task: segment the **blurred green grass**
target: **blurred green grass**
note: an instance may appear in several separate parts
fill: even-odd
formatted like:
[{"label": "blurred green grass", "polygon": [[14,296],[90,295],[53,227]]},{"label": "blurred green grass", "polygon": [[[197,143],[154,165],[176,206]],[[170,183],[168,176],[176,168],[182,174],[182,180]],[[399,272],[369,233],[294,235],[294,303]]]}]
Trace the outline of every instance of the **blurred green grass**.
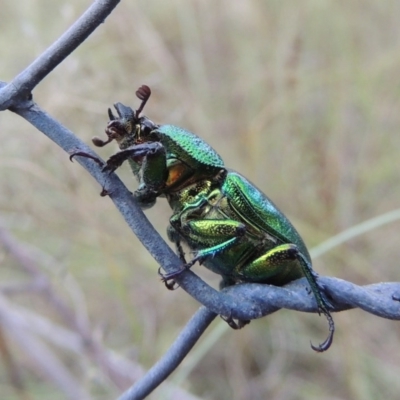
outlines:
[{"label": "blurred green grass", "polygon": [[[101,135],[107,122],[106,108],[117,101],[136,107],[135,89],[145,83],[154,90],[145,113],[156,122],[177,124],[199,134],[221,154],[228,166],[243,173],[273,199],[299,229],[310,247],[357,223],[399,207],[400,193],[398,186],[400,143],[400,47],[399,2],[306,0],[302,1],[177,0],[166,2],[140,0],[122,3],[85,43],[42,82],[33,92],[36,102],[88,143],[93,135]],[[66,154],[19,117],[9,112],[0,114],[0,219],[18,238],[47,252],[57,259],[61,268],[45,270],[61,289],[67,276],[73,276],[83,296],[82,303],[106,344],[122,354],[130,354],[146,368],[154,364],[199,305],[181,290],[171,293],[163,289],[157,277],[157,265],[142,248],[109,200],[98,196],[101,189],[79,165],[70,163]],[[325,321],[316,316],[283,311],[253,323],[240,332],[228,331],[194,370],[183,386],[204,399],[370,399],[399,397],[399,325],[356,310],[335,315],[337,330],[334,344],[328,352],[318,356],[309,347],[310,338],[316,343],[327,335]],[[3,0],[0,16],[1,80],[10,80],[72,24],[90,2],[30,0],[18,1]],[[400,225],[398,221],[361,236],[319,258],[314,264],[316,271],[363,284],[381,281],[398,281],[398,233]],[[50,384],[31,372],[26,376],[33,399],[56,398]],[[164,237],[170,211],[164,201],[146,213]],[[0,277],[5,282],[22,279],[9,256],[0,250]],[[12,300],[55,318],[33,294],[24,294]],[[0,371],[1,388],[14,399],[3,365]],[[127,166],[118,173],[129,188],[136,186]],[[196,271],[216,286],[219,278],[197,267]],[[95,394],[97,389],[89,374],[80,377]],[[30,371],[22,353],[17,355],[22,369]],[[150,398],[165,399],[166,394],[161,387]],[[100,151],[104,159],[116,150],[111,146]]]}]

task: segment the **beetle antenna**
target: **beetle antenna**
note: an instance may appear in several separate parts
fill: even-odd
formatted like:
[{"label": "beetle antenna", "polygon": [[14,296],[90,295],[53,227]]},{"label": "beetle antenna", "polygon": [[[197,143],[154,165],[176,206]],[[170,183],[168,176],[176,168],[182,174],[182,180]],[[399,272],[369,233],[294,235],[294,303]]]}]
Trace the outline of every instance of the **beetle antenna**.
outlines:
[{"label": "beetle antenna", "polygon": [[142,101],[139,107],[136,111],[135,116],[137,119],[144,108],[144,107],[151,95],[151,89],[146,85],[142,85],[135,93],[138,98]]},{"label": "beetle antenna", "polygon": [[113,138],[109,138],[109,139],[105,141],[100,138],[96,136],[92,138],[92,140],[93,144],[98,147],[102,147],[109,143],[113,140]]}]

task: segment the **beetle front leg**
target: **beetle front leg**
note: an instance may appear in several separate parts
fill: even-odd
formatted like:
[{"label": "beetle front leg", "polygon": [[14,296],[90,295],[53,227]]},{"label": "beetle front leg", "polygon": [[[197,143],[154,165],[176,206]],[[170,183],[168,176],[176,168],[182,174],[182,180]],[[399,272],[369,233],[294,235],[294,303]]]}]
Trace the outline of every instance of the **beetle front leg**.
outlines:
[{"label": "beetle front leg", "polygon": [[333,320],[329,311],[330,304],[328,300],[322,295],[323,289],[317,280],[317,274],[313,271],[310,263],[299,250],[297,246],[293,244],[282,244],[268,251],[263,255],[239,270],[238,275],[242,277],[245,281],[264,282],[278,285],[282,282],[289,281],[296,278],[300,272],[302,276],[305,276],[310,286],[317,303],[318,311],[323,313],[327,319],[329,324],[329,334],[326,340],[318,346],[311,345],[312,349],[318,352],[326,351],[332,343],[335,329]]},{"label": "beetle front leg", "polygon": [[155,202],[160,193],[164,187],[168,176],[168,172],[166,158],[166,152],[164,146],[158,142],[149,142],[132,146],[120,151],[113,155],[108,159],[106,164],[103,168],[103,171],[108,171],[112,172],[122,165],[124,161],[129,160],[141,166],[138,172],[139,184],[139,188],[134,192],[134,196],[142,207],[151,207]]}]

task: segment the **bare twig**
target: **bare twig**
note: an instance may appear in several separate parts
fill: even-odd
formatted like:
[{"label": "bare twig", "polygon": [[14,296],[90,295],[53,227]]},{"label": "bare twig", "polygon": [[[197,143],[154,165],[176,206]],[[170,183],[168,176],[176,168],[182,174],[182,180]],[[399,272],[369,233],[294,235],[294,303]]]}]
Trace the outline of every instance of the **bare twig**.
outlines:
[{"label": "bare twig", "polygon": [[[391,319],[400,320],[400,303],[395,300],[400,292],[400,283],[381,283],[361,287],[346,281],[335,278],[320,277],[320,279],[335,302],[335,311],[342,311],[357,307],[381,317]],[[225,290],[237,298],[252,299],[263,308],[263,315],[271,314],[281,308],[291,309],[300,311],[315,312],[315,304],[314,297],[307,294],[307,282],[304,278],[288,284],[283,288],[270,285],[254,284],[243,284],[229,287]],[[195,330],[195,326],[189,326],[196,321],[196,315],[200,318],[197,326],[202,327],[202,319],[213,318],[213,314],[201,307],[167,352],[148,372],[145,376],[121,396],[118,400],[137,400],[142,399],[159,385],[178,365],[177,361],[183,360],[186,354],[191,350],[192,345],[188,347],[183,332]],[[208,313],[203,317],[203,313]]]},{"label": "bare twig", "polygon": [[147,372],[145,376],[121,396],[118,400],[136,400],[143,399],[148,395],[172,373],[186,356],[211,322],[215,318],[215,314],[210,312],[207,308],[201,307],[193,316],[163,357]]}]

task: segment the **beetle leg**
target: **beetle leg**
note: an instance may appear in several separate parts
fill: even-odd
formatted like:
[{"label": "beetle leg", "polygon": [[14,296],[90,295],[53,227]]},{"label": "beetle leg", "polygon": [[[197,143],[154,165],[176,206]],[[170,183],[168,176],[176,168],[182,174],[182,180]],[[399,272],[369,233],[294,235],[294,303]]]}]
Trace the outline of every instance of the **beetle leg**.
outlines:
[{"label": "beetle leg", "polygon": [[[123,164],[123,162],[129,159],[132,159],[136,162],[142,162],[146,158],[150,158],[158,156],[161,154],[165,154],[165,148],[161,143],[157,142],[149,142],[135,145],[119,151],[113,155],[107,160],[106,164],[103,168],[104,171],[108,171],[113,172]],[[166,162],[163,163],[166,164]]]},{"label": "beetle leg", "polygon": [[180,259],[186,264],[187,262],[185,258],[185,254],[183,250],[182,245],[180,240],[179,240],[175,243],[176,247],[177,253]]},{"label": "beetle leg", "polygon": [[[187,263],[186,259],[185,258],[185,254],[183,250],[179,233],[178,233],[172,225],[170,225],[167,230],[168,237],[175,245],[177,252],[178,255],[181,261],[185,264]],[[158,273],[165,285],[169,290],[173,290],[177,289],[180,285],[175,286],[176,284],[175,279],[174,281],[173,277],[169,278],[164,274],[161,273],[161,268],[159,268]]]},{"label": "beetle leg", "polygon": [[329,311],[331,305],[326,297],[322,295],[324,288],[317,280],[317,274],[313,271],[309,262],[306,258],[299,250],[297,246],[293,244],[282,244],[270,250],[263,255],[239,270],[238,274],[243,277],[245,281],[262,282],[276,284],[280,284],[279,280],[288,281],[295,279],[294,275],[300,271],[302,275],[306,277],[317,303],[319,313],[323,313],[327,319],[329,324],[329,334],[326,340],[321,344],[317,346],[311,345],[312,349],[318,352],[326,351],[330,346],[332,342],[335,329],[333,320]]},{"label": "beetle leg", "polygon": [[168,172],[166,160],[166,152],[164,146],[158,142],[149,142],[132,146],[120,151],[113,155],[108,159],[106,164],[102,170],[112,172],[122,165],[124,161],[129,160],[134,173],[138,176],[140,182],[139,187],[134,194],[136,199],[142,207],[151,207],[155,202],[161,191],[164,187],[168,176]]},{"label": "beetle leg", "polygon": [[246,234],[246,228],[244,224],[234,220],[210,220],[204,219],[202,220],[192,220],[185,223],[181,228],[185,233],[185,237],[192,239],[202,247],[197,253],[196,258],[206,258],[210,256],[213,257],[222,252],[230,248],[240,240]]},{"label": "beetle leg", "polygon": [[186,264],[187,262],[185,258],[185,254],[182,245],[181,237],[179,233],[173,226],[174,225],[169,225],[167,229],[167,235],[170,241],[174,243],[175,245],[177,254],[182,262]]},{"label": "beetle leg", "polygon": [[197,261],[201,261],[199,257],[195,257],[189,262],[181,266],[178,270],[170,272],[165,273],[161,273],[160,268],[158,274],[160,275],[161,279],[165,284],[167,288],[171,290],[171,289],[175,283],[174,277],[175,278],[178,276],[183,272],[190,269]]},{"label": "beetle leg", "polygon": [[196,252],[196,256],[189,262],[185,264],[178,270],[163,274],[163,282],[168,281],[178,276],[184,271],[189,269],[197,262],[203,263],[207,258],[215,256],[237,244],[245,234],[246,230],[245,226],[241,223],[233,220],[192,220],[179,227],[174,227],[178,233],[184,230],[186,238],[192,239],[198,243],[205,246]]}]

